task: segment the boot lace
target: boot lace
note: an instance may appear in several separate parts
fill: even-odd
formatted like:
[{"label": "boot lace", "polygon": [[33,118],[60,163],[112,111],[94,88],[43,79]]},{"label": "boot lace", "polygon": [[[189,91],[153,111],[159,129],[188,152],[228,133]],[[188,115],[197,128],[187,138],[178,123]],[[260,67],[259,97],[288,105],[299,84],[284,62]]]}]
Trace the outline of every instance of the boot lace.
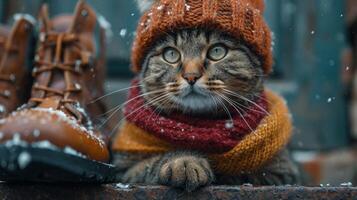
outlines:
[{"label": "boot lace", "polygon": [[[35,80],[41,74],[45,72],[52,72],[55,70],[62,71],[65,83],[65,89],[63,90],[52,88],[47,85],[41,85],[36,82],[33,87],[34,90],[42,91],[42,98],[31,98],[29,102],[39,103],[43,102],[46,97],[51,93],[62,97],[60,103],[69,111],[76,116],[79,121],[82,121],[84,113],[82,113],[72,105],[79,101],[70,98],[72,93],[78,93],[82,91],[82,88],[80,84],[76,83],[72,80],[72,76],[68,75],[68,73],[72,73],[80,76],[83,72],[83,67],[89,66],[90,64],[91,53],[87,51],[83,51],[83,49],[80,45],[79,40],[77,35],[70,33],[48,33],[46,34],[42,34],[40,40],[41,44],[39,50],[40,51],[47,48],[54,48],[55,56],[53,62],[45,61],[37,57],[35,61],[35,67],[32,73]],[[81,55],[81,58],[72,62],[65,62],[61,61],[61,58],[64,46],[68,47],[69,46],[73,49],[75,54]]]}]

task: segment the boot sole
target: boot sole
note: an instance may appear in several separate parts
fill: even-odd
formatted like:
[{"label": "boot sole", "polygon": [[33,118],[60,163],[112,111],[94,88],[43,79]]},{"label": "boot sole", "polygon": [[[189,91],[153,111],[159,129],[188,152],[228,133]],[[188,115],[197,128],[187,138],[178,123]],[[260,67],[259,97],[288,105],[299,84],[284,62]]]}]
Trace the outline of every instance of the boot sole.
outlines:
[{"label": "boot sole", "polygon": [[0,180],[8,182],[56,182],[79,183],[91,183],[100,184],[117,182],[118,180],[116,168],[112,165],[90,160],[74,153],[76,152],[71,152],[53,148],[54,149],[20,145],[12,145],[10,146],[5,144],[0,146]]}]

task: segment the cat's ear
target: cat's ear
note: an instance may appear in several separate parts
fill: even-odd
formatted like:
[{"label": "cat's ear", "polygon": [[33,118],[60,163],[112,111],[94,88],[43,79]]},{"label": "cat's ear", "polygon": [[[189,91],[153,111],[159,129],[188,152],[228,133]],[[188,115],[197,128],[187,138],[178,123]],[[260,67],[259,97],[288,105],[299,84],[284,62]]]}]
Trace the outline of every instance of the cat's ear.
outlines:
[{"label": "cat's ear", "polygon": [[136,3],[138,8],[139,9],[141,13],[143,13],[150,9],[153,4],[157,1],[159,0],[135,0]]}]

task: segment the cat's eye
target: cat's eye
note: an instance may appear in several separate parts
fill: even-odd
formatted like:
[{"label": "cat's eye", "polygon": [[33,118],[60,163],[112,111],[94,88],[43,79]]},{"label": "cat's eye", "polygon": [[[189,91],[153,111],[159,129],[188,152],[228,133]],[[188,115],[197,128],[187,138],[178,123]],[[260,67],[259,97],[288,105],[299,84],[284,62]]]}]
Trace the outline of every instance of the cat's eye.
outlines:
[{"label": "cat's eye", "polygon": [[166,62],[173,64],[178,62],[181,58],[180,52],[177,50],[173,48],[166,48],[163,53],[163,57]]},{"label": "cat's eye", "polygon": [[226,47],[222,45],[216,45],[212,47],[211,47],[208,52],[207,56],[210,60],[217,61],[221,60],[222,59],[226,56],[228,51]]}]

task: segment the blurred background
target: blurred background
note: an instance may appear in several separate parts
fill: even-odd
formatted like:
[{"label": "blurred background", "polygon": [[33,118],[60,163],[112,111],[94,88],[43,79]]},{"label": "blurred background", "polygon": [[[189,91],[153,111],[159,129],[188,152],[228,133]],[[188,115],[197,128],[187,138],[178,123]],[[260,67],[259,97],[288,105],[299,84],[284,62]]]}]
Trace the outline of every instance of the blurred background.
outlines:
[{"label": "blurred background", "polygon": [[[286,98],[292,112],[295,127],[294,136],[289,147],[295,160],[300,163],[302,168],[306,171],[305,178],[308,185],[319,184],[323,186],[336,185],[357,185],[357,76],[356,72],[357,62],[357,0],[267,0],[266,18],[273,31],[275,60],[274,72],[268,82],[269,87],[281,94]],[[108,80],[106,86],[108,92],[127,87],[132,76],[129,70],[130,47],[135,33],[136,24],[140,16],[133,0],[87,0],[101,14],[107,19],[112,26],[113,37],[109,44],[108,61]],[[42,3],[48,3],[52,15],[72,12],[76,3],[76,0],[0,0],[0,23],[6,23],[10,21],[14,13],[27,13],[37,16],[39,8]],[[115,106],[125,101],[126,96],[125,92],[107,98],[110,106]]]}]

